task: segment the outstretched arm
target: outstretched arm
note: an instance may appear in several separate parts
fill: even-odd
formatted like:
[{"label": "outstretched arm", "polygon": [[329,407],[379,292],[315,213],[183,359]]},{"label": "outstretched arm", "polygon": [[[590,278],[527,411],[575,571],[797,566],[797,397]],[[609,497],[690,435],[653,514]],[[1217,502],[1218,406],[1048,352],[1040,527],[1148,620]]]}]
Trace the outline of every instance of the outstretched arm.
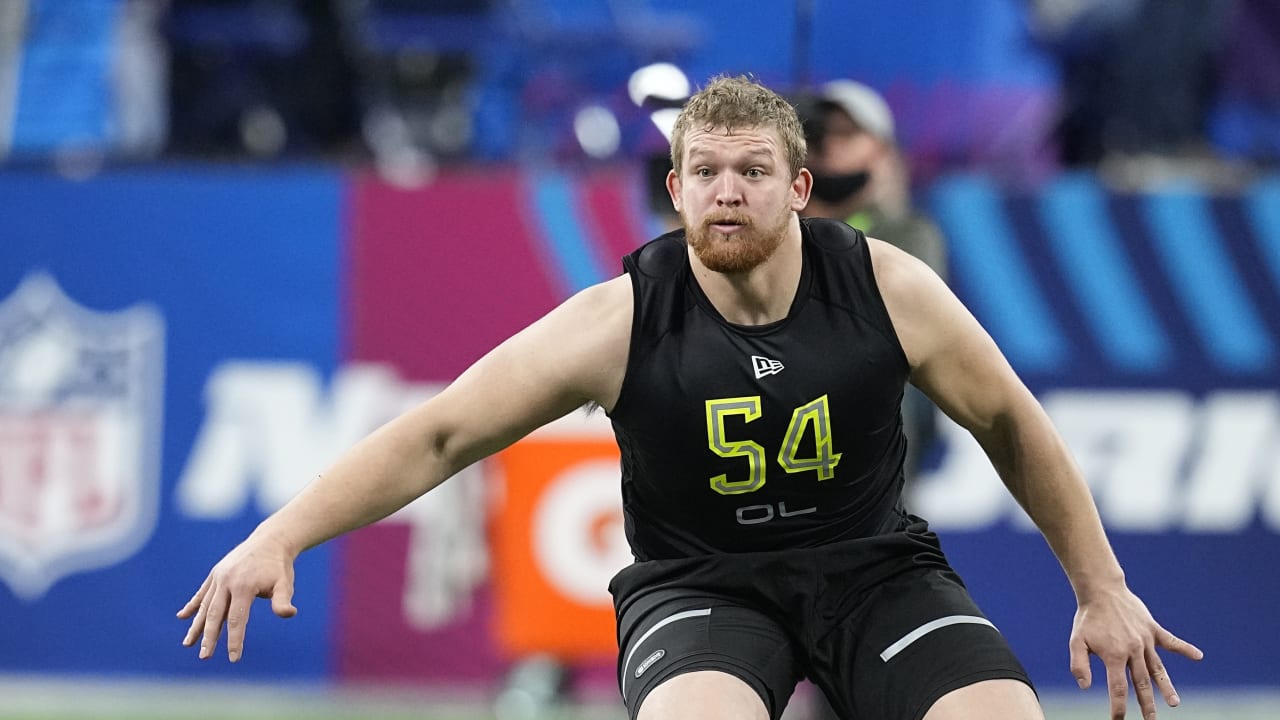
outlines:
[{"label": "outstretched arm", "polygon": [[292,605],[294,559],[304,550],[389,515],[469,465],[509,445],[532,430],[592,401],[610,409],[617,397],[625,369],[632,315],[631,279],[623,276],[583,291],[490,352],[435,397],[381,427],[354,446],[215,565],[203,584],[177,616],[193,619],[182,644],[190,646],[200,637],[200,658],[210,658],[226,623],[228,657],[234,662],[242,655],[245,627],[254,597],[270,597],[275,614],[288,618],[297,612]]},{"label": "outstretched arm", "polygon": [[912,370],[912,380],[949,416],[972,433],[987,454],[1008,489],[1040,529],[1065,570],[1076,595],[1078,607],[1070,642],[1072,672],[1083,689],[1092,683],[1088,653],[1097,654],[1106,666],[1113,717],[1123,717],[1128,690],[1127,670],[1146,718],[1155,717],[1154,682],[1172,707],[1180,701],[1155,648],[1161,647],[1198,660],[1203,653],[1158,625],[1142,602],[1126,586],[1124,575],[1108,541],[1090,493],[1077,466],[1040,404],[1016,375],[990,337],[937,276],[919,261],[884,243],[871,241],[876,278]]}]

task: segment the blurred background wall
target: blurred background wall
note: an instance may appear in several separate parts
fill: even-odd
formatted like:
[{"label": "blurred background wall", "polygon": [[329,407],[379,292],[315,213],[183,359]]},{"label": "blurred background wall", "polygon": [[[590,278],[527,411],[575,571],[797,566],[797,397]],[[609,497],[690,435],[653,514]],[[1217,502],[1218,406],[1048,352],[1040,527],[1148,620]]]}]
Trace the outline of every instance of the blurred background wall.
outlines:
[{"label": "blurred background wall", "polygon": [[[897,0],[765,2],[636,0],[0,0],[0,674],[20,678],[241,681],[470,689],[494,699],[522,683],[610,701],[616,696],[607,578],[628,560],[617,505],[617,452],[602,418],[571,417],[479,466],[388,520],[305,554],[298,565],[298,618],[282,623],[257,610],[242,663],[200,663],[178,644],[185,627],[172,618],[213,562],[344,448],[394,414],[434,392],[490,347],[578,289],[620,272],[619,257],[658,231],[649,163],[664,150],[663,114],[714,73],[750,73],[789,94],[848,77],[878,88],[892,108],[918,202],[948,237],[950,281],[1053,415],[1080,460],[1132,585],[1167,626],[1207,650],[1202,665],[1169,661],[1181,689],[1280,689],[1277,557],[1280,549],[1280,14],[1271,0]],[[911,507],[931,519],[974,593],[1047,691],[1071,686],[1065,648],[1074,605],[1061,571],[970,440],[944,421],[912,488]]]}]

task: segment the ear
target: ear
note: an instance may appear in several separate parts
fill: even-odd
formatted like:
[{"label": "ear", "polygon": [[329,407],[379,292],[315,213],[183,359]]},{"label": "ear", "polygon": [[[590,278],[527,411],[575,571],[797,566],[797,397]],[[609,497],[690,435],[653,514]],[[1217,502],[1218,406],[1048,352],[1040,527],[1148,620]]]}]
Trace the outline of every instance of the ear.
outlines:
[{"label": "ear", "polygon": [[790,208],[794,211],[800,212],[807,206],[813,185],[813,177],[810,171],[806,168],[802,167],[793,182],[791,188],[793,194]]},{"label": "ear", "polygon": [[673,169],[668,172],[666,180],[666,186],[673,204],[673,206],[677,213],[682,212],[680,197],[681,191],[681,182],[679,177]]}]

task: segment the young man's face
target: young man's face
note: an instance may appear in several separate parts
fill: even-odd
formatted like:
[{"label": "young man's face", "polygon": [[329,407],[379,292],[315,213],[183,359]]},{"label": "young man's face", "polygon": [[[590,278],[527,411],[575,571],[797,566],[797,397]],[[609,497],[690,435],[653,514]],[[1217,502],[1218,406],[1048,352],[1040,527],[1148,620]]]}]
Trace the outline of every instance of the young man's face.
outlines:
[{"label": "young man's face", "polygon": [[690,129],[685,138],[683,166],[679,177],[673,171],[668,177],[668,190],[684,222],[687,241],[703,265],[718,272],[737,273],[749,271],[771,256],[784,238],[793,213],[803,209],[808,199],[812,179],[806,169],[792,179],[789,164],[778,132],[763,128],[734,129]]}]

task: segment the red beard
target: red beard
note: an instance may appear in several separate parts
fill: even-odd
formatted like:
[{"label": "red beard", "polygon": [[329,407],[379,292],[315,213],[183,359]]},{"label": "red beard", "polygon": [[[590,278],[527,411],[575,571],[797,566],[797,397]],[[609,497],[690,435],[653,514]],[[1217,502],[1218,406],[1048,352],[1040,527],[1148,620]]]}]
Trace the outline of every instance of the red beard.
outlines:
[{"label": "red beard", "polygon": [[[772,256],[783,240],[790,217],[790,212],[784,212],[772,227],[760,229],[746,216],[730,212],[714,214],[692,228],[686,218],[686,240],[703,265],[713,271],[730,274],[743,273],[750,271]],[[739,224],[742,228],[727,237],[711,227],[717,224]]]}]

